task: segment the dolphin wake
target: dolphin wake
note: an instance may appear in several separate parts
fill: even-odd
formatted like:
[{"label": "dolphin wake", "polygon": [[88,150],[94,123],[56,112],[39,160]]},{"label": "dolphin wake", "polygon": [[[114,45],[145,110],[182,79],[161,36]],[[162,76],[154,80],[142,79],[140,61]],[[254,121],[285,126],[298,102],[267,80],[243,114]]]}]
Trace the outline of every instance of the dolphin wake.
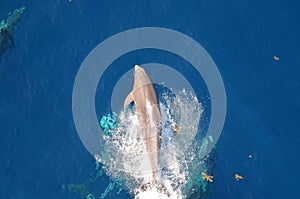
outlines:
[{"label": "dolphin wake", "polygon": [[[125,109],[114,115],[116,122],[116,128],[108,130],[108,134],[103,135],[105,142],[105,147],[101,156],[96,155],[95,159],[103,164],[107,175],[119,185],[137,198],[170,198],[177,199],[188,198],[193,194],[206,191],[207,182],[201,177],[201,173],[209,171],[211,167],[210,157],[200,158],[200,153],[205,153],[205,145],[213,140],[205,140],[198,138],[197,134],[202,134],[198,128],[199,123],[203,109],[196,96],[189,92],[182,90],[175,95],[165,91],[158,93],[162,120],[162,130],[158,164],[159,168],[157,183],[148,184],[147,188],[140,186],[150,181],[152,175],[150,162],[145,145],[144,140],[141,136],[141,128],[139,124],[138,118],[134,111],[134,107]],[[177,134],[173,132],[174,125],[180,125],[181,129]]]}]

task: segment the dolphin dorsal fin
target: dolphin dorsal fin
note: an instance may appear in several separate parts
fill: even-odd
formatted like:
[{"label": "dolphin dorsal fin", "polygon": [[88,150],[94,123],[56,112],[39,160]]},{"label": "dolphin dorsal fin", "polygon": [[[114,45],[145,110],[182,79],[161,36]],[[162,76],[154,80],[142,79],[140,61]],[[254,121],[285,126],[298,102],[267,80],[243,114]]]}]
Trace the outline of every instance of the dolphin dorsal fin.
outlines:
[{"label": "dolphin dorsal fin", "polygon": [[124,102],[124,108],[126,108],[130,103],[134,101],[133,93],[131,91],[126,98]]}]

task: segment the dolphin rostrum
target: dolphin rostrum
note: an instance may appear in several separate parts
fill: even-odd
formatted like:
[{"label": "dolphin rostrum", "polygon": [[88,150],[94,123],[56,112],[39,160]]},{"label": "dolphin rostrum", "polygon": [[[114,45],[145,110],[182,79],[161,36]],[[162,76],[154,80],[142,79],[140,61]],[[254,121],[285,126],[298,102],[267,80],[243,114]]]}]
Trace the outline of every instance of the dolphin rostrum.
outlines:
[{"label": "dolphin rostrum", "polygon": [[124,104],[124,108],[128,106],[133,101],[135,106],[135,111],[138,117],[138,120],[141,127],[142,132],[141,132],[145,143],[147,152],[149,157],[152,170],[152,181],[157,181],[158,161],[160,142],[160,138],[162,129],[161,126],[161,115],[160,111],[158,98],[155,89],[151,80],[143,68],[135,64],[134,79],[133,90],[129,94],[125,100]]}]

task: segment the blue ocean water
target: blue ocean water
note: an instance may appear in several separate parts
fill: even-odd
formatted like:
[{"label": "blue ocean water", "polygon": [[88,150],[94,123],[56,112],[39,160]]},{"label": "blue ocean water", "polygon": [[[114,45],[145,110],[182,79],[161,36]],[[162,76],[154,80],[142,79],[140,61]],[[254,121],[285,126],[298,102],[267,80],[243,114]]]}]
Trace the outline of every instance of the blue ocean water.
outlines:
[{"label": "blue ocean water", "polygon": [[[216,166],[214,172],[214,181],[210,186],[210,192],[205,198],[300,198],[298,186],[300,175],[298,171],[300,142],[298,115],[300,111],[300,83],[299,79],[300,72],[298,55],[300,38],[299,14],[300,5],[299,1],[219,1],[215,2],[201,1],[143,1],[122,2],[113,0],[108,2],[76,0],[29,1],[23,2],[15,0],[8,1],[0,0],[0,19],[5,19],[10,11],[23,5],[27,8],[20,22],[14,30],[15,47],[7,50],[0,60],[0,123],[1,127],[0,152],[0,198],[6,199],[33,198],[81,198],[79,194],[63,189],[61,185],[73,183],[82,183],[94,168],[94,159],[85,148],[77,135],[72,115],[72,92],[74,80],[81,63],[90,51],[103,40],[122,31],[138,27],[153,26],[169,28],[184,33],[199,42],[209,53],[216,63],[224,81],[227,95],[227,114],[225,126],[216,148]],[[121,58],[115,65],[121,64],[130,67],[137,63],[145,63],[150,60],[171,65],[176,63],[172,56],[162,56],[157,52],[148,52],[147,57],[141,52],[135,52],[131,58]],[[115,70],[110,74],[112,79],[125,73],[126,69]],[[119,195],[113,194],[109,198],[131,198],[125,191]],[[109,179],[105,177],[99,191],[103,191],[109,183]],[[237,182],[234,177],[234,173],[240,173],[246,179]],[[281,58],[277,62],[272,59],[275,54]],[[187,74],[187,78],[194,78],[193,72]],[[253,158],[249,159],[248,154],[252,154]]]}]

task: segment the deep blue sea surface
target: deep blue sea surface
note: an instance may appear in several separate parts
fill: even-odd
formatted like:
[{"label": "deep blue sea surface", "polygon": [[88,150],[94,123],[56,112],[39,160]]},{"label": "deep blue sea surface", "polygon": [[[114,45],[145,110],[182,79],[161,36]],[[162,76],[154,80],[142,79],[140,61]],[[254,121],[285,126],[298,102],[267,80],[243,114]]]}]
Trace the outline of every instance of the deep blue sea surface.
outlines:
[{"label": "deep blue sea surface", "polygon": [[[169,0],[147,1],[126,1],[66,0],[36,1],[0,0],[0,20],[6,18],[9,12],[23,5],[27,8],[13,33],[15,47],[7,50],[0,59],[0,199],[26,199],[30,198],[57,199],[81,198],[80,194],[62,188],[62,185],[74,183],[79,184],[88,178],[94,167],[94,159],[82,144],[76,130],[72,114],[72,90],[77,72],[83,60],[94,47],[112,35],[133,28],[153,26],[173,29],[192,37],[204,47],[216,63],[224,81],[227,97],[227,115],[225,125],[216,149],[216,166],[214,170],[214,182],[210,184],[210,192],[203,198],[244,198],[251,199],[264,198],[281,199],[300,198],[299,180],[300,148],[300,79],[300,61],[299,57],[300,31],[300,2],[295,0],[285,1],[252,1],[248,0],[218,1],[177,1]],[[150,50],[146,55],[139,51],[115,61],[114,72],[107,73],[113,81],[136,63],[158,62],[170,65],[178,63],[171,55],[161,56],[159,52]],[[124,190],[120,195],[113,193],[107,198],[131,198]],[[104,177],[99,187],[100,194],[109,183],[109,179]],[[245,180],[237,181],[234,177],[235,172],[243,175]],[[186,79],[195,78],[193,73],[186,73]],[[118,71],[117,64],[128,67]],[[280,61],[274,61],[273,55],[279,56]],[[97,99],[104,100],[99,94]],[[252,154],[253,158],[249,159],[248,154]]]}]

